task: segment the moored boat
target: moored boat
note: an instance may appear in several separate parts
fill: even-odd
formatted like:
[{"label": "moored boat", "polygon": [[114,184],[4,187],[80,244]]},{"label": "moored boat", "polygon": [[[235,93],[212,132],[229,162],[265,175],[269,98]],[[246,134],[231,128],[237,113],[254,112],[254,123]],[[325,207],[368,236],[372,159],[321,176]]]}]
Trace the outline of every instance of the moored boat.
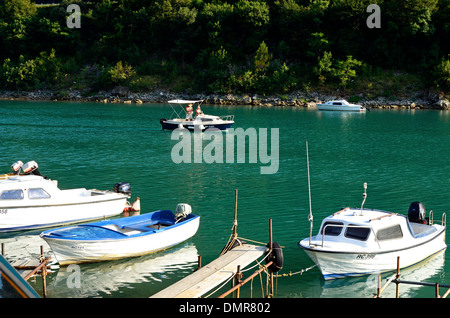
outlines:
[{"label": "moored boat", "polygon": [[16,173],[0,175],[0,232],[9,232],[36,229],[80,222],[85,222],[118,215],[123,212],[131,192],[129,183],[117,183],[112,191],[105,191],[81,188],[62,190],[58,188],[56,180],[51,180],[41,175],[36,162],[31,161],[24,165],[22,162],[18,161],[11,166]]},{"label": "moored boat", "polygon": [[331,100],[333,101],[328,101],[324,103],[320,103],[320,102],[316,103],[318,110],[329,111],[342,111],[359,112],[363,112],[367,109],[363,106],[355,104],[352,104],[345,100]]},{"label": "moored boat", "polygon": [[199,226],[200,216],[191,213],[191,207],[186,204],[178,204],[175,215],[171,210],[161,210],[136,216],[127,217],[54,229],[42,232],[40,236],[49,244],[56,258],[60,265],[66,265],[76,263],[98,262],[144,255],[166,249],[187,240],[196,234]]},{"label": "moored boat", "polygon": [[[163,130],[172,130],[180,128],[184,128],[192,131],[196,130],[203,131],[209,128],[224,130],[231,128],[234,123],[234,115],[221,116],[209,115],[203,113],[200,106],[203,100],[169,100],[168,102],[173,110],[172,115],[176,117],[169,119],[159,119]],[[181,106],[179,112],[173,105],[177,105]],[[194,114],[193,106],[197,105],[196,113]],[[186,108],[183,107],[187,104]]]},{"label": "moored boat", "polygon": [[397,260],[399,256],[401,268],[409,267],[425,259],[446,249],[445,236],[445,212],[442,217],[442,224],[435,224],[432,217],[425,218],[425,206],[419,202],[413,202],[410,207],[407,216],[401,214],[363,208],[345,208],[325,218],[322,222],[318,234],[301,240],[298,244],[317,265],[325,280],[353,276],[360,276],[396,270]]}]

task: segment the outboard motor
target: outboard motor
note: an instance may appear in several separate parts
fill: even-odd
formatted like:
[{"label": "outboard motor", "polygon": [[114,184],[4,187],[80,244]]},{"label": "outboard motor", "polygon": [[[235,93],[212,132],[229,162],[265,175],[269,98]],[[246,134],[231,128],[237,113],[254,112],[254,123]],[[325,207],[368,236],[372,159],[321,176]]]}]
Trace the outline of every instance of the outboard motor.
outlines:
[{"label": "outboard motor", "polygon": [[184,203],[180,203],[178,204],[177,204],[175,217],[176,223],[183,221],[192,211],[192,207],[188,204]]},{"label": "outboard motor", "polygon": [[117,193],[123,193],[121,194],[131,195],[131,187],[130,183],[126,182],[119,182],[121,183],[116,183],[113,187],[113,191]]},{"label": "outboard motor", "polygon": [[42,176],[38,169],[38,165],[37,162],[33,161],[30,161],[28,162],[22,166],[22,169],[25,175],[33,175]]},{"label": "outboard motor", "polygon": [[19,174],[20,172],[21,167],[22,169],[23,163],[22,161],[21,161],[16,161],[18,162],[14,162],[11,166],[11,168],[15,173]]},{"label": "outboard motor", "polygon": [[412,202],[410,205],[408,212],[408,217],[409,221],[415,223],[426,224],[428,223],[426,217],[426,212],[424,204],[420,202]]}]

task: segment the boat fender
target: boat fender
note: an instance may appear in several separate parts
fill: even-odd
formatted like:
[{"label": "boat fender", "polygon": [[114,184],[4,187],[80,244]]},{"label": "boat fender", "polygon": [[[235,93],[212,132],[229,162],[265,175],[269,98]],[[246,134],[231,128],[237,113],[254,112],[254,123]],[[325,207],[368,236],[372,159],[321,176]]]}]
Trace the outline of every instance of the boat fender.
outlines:
[{"label": "boat fender", "polygon": [[124,209],[123,212],[140,212],[140,199],[138,196],[135,201],[131,204],[127,201]]},{"label": "boat fender", "polygon": [[[270,254],[267,256],[265,260],[266,264],[270,262],[271,261],[273,262],[268,268],[270,271],[275,273],[281,270],[283,266],[283,262],[284,262],[282,249],[280,245],[276,242],[272,242],[272,248]],[[270,249],[269,242],[266,246]]]}]

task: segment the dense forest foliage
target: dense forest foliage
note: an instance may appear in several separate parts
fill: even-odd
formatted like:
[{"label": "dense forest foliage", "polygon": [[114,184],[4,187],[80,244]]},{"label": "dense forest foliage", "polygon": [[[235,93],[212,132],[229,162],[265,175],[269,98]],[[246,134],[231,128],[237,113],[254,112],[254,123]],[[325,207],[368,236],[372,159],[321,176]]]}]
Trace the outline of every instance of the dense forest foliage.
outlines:
[{"label": "dense forest foliage", "polygon": [[[5,0],[0,3],[0,89],[8,90],[25,89],[65,89],[70,88],[98,90],[123,85],[134,91],[150,91],[161,87],[176,91],[225,93],[232,92],[285,93],[295,90],[309,90],[318,88],[351,89],[356,87],[368,93],[389,95],[389,91],[412,83],[416,88],[431,87],[448,92],[450,87],[450,0],[271,0],[267,1],[247,0],[104,0],[88,2],[72,0],[53,5],[37,5],[29,0]],[[78,4],[82,16],[76,16],[66,8],[71,4]],[[379,9],[379,17],[367,7],[375,3]],[[79,19],[80,27],[69,27],[70,20]],[[396,82],[392,79],[403,73]],[[381,23],[374,27],[373,21]]]}]

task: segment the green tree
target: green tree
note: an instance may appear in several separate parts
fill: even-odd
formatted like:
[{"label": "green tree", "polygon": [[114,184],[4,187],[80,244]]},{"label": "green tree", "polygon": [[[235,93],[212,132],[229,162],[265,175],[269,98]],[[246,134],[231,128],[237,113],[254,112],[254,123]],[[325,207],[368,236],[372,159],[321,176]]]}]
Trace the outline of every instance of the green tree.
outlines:
[{"label": "green tree", "polygon": [[254,68],[256,73],[261,74],[265,73],[268,69],[273,56],[269,52],[268,48],[265,42],[263,42],[265,41],[261,42],[259,47],[254,57]]},{"label": "green tree", "polygon": [[318,77],[319,82],[324,83],[332,76],[333,72],[332,64],[333,64],[332,56],[332,52],[325,51],[321,57],[318,57],[317,65],[316,65],[313,70],[314,74]]},{"label": "green tree", "polygon": [[325,49],[329,46],[329,42],[325,36],[324,33],[320,32],[315,32],[311,34],[311,38],[309,41],[309,49],[307,53],[308,56],[316,58],[320,56]]},{"label": "green tree", "polygon": [[448,59],[442,59],[440,63],[435,67],[435,78],[436,78],[435,82],[438,88],[439,88],[447,92],[450,91],[450,60]]},{"label": "green tree", "polygon": [[356,73],[356,68],[362,66],[362,62],[359,61],[351,56],[347,56],[347,59],[344,61],[341,60],[337,61],[337,64],[334,70],[334,74],[335,78],[339,81],[341,85],[345,87],[348,83],[350,81],[355,78],[356,78],[357,74]]},{"label": "green tree", "polygon": [[132,66],[125,62],[121,61],[117,62],[115,66],[110,68],[106,70],[107,77],[107,81],[109,81],[114,84],[123,84],[133,76],[137,74],[136,73],[133,68]]}]

